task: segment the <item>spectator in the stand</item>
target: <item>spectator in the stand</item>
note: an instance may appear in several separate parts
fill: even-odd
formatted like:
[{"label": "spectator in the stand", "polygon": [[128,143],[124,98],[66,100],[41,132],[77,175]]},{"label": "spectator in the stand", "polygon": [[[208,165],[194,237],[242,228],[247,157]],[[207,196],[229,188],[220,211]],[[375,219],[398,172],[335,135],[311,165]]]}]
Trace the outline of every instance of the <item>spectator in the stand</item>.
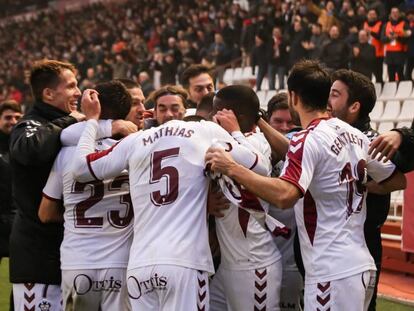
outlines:
[{"label": "spectator in the stand", "polygon": [[160,81],[162,86],[169,85],[175,85],[176,83],[176,79],[178,66],[176,61],[174,57],[174,51],[170,50],[163,57],[162,53],[158,54],[154,57],[154,68],[155,70],[159,70],[161,73]]},{"label": "spectator in the stand", "polygon": [[242,53],[243,57],[243,61],[246,66],[250,65],[250,60],[251,52],[255,42],[255,28],[256,18],[257,17],[253,16],[252,17],[243,21],[242,31],[240,40]]},{"label": "spectator in the stand", "polygon": [[86,78],[82,80],[80,87],[80,88],[82,91],[89,88],[94,88],[95,84],[98,82],[95,75],[95,71],[93,67],[89,68],[88,67],[86,74]]},{"label": "spectator in the stand", "polygon": [[343,4],[341,10],[339,14],[339,18],[341,23],[342,34],[347,35],[348,34],[348,30],[354,26],[357,26],[357,17],[351,3],[348,1],[343,1]]},{"label": "spectator in the stand", "polygon": [[338,26],[340,24],[339,23],[335,16],[335,6],[333,1],[327,1],[325,7],[326,8],[321,8],[312,2],[312,0],[307,0],[308,6],[309,11],[318,16],[318,23],[322,25],[322,31],[324,32],[328,32],[334,25]]},{"label": "spectator in the stand", "polygon": [[271,98],[268,103],[267,110],[268,123],[275,129],[285,135],[289,133],[295,126],[292,119],[287,102],[287,93],[279,93]]},{"label": "spectator in the stand", "polygon": [[210,68],[203,65],[198,64],[189,66],[183,73],[181,78],[181,82],[183,86],[187,91],[189,95],[188,99],[186,102],[187,105],[186,108],[197,108],[198,105],[203,97],[209,93],[215,91],[214,80],[212,72]]},{"label": "spectator in the stand", "polygon": [[410,31],[410,35],[407,39],[407,43],[408,47],[407,52],[407,59],[405,75],[405,79],[408,80],[412,80],[412,72],[414,68],[414,8],[413,8],[406,13],[408,25]]},{"label": "spectator in the stand", "polygon": [[382,83],[383,81],[383,70],[384,52],[384,48],[383,44],[381,40],[381,36],[383,23],[382,21],[378,19],[378,14],[376,10],[372,8],[368,11],[367,20],[364,24],[363,27],[367,32],[369,36],[369,42],[375,49],[375,56],[376,56],[375,60],[374,73],[376,81]]},{"label": "spectator in the stand", "polygon": [[144,95],[144,97],[148,97],[151,92],[154,91],[154,87],[149,75],[148,74],[147,72],[143,71],[144,72],[140,72],[138,76],[138,81],[141,86],[142,91]]},{"label": "spectator in the stand", "polygon": [[268,52],[267,39],[265,33],[261,32],[255,36],[255,46],[252,51],[251,61],[252,71],[254,75],[256,72],[256,66],[258,67],[256,79],[256,83],[257,91],[261,91],[262,82],[267,72],[267,68],[269,63],[268,58]]},{"label": "spectator in the stand", "polygon": [[360,73],[371,79],[374,71],[376,58],[375,53],[375,48],[368,43],[368,33],[364,30],[360,30],[358,34],[358,44],[354,45],[351,52],[352,53],[350,63],[350,69]]},{"label": "spectator in the stand", "polygon": [[231,55],[231,51],[225,42],[224,43],[223,37],[220,33],[216,33],[214,36],[214,42],[210,47],[208,51],[208,53],[212,58],[217,68],[217,78],[220,83],[223,79],[224,72],[225,68],[223,67],[229,60]]},{"label": "spectator in the stand", "polygon": [[307,51],[305,48],[307,44],[308,38],[308,33],[306,28],[305,30],[300,17],[298,14],[294,17],[293,30],[289,41],[290,43],[288,51],[289,51],[289,66],[291,67],[295,65],[298,61],[307,57]]},{"label": "spectator in the stand", "polygon": [[9,86],[8,93],[8,97],[7,99],[16,101],[17,103],[21,104],[23,99],[23,95],[19,89],[17,88],[15,84],[11,83]]},{"label": "spectator in the stand", "polygon": [[190,44],[189,40],[185,39],[181,39],[179,43],[179,47],[182,58],[182,62],[188,65],[190,65],[198,62],[199,58],[196,49]]},{"label": "spectator in the stand", "polygon": [[125,78],[127,77],[128,65],[121,54],[117,54],[115,57],[115,62],[112,64],[113,76],[114,79],[120,79]]},{"label": "spectator in the stand", "polygon": [[368,11],[374,9],[378,16],[379,21],[380,20],[384,20],[384,19],[386,15],[386,11],[384,3],[384,1],[380,0],[367,0],[366,3]]},{"label": "spectator in the stand", "polygon": [[284,80],[287,73],[287,63],[288,59],[287,46],[286,41],[282,34],[282,27],[274,27],[272,34],[271,45],[268,50],[270,54],[269,57],[268,75],[269,79],[269,89],[273,91],[276,87],[276,82],[275,77],[278,76],[279,86],[278,84],[278,89],[284,89],[285,87]]},{"label": "spectator in the stand", "polygon": [[230,27],[226,18],[224,17],[223,17],[219,19],[219,23],[218,27],[217,32],[221,34],[226,45],[230,48],[233,46],[234,42],[234,30],[230,28]]},{"label": "spectator in the stand", "polygon": [[15,212],[15,208],[12,202],[12,189],[11,180],[12,176],[9,157],[9,146],[10,134],[14,125],[15,125],[22,115],[21,107],[16,101],[7,101],[0,104],[0,263],[2,257],[9,257],[9,238]]},{"label": "spectator in the stand", "polygon": [[321,57],[321,61],[325,63],[327,67],[333,70],[344,68],[348,68],[349,50],[348,46],[344,41],[340,39],[340,34],[338,26],[332,26],[329,32],[330,41],[324,46]]},{"label": "spectator in the stand", "polygon": [[322,32],[322,27],[319,23],[316,23],[312,24],[311,29],[312,34],[309,41],[305,47],[308,51],[308,57],[312,59],[316,59],[319,60],[321,56],[323,48],[328,41],[326,34]]},{"label": "spectator in the stand", "polygon": [[175,37],[169,37],[167,43],[167,50],[163,51],[166,53],[172,53],[177,63],[180,63],[182,60],[182,54],[178,46],[177,41]]},{"label": "spectator in the stand", "polygon": [[389,19],[383,28],[382,33],[382,41],[384,42],[385,60],[387,66],[389,81],[400,81],[404,79],[403,71],[406,58],[406,40],[411,33],[406,22],[401,18],[399,9],[396,7],[392,7]]},{"label": "spectator in the stand", "polygon": [[[16,209],[12,199],[12,174],[9,156],[9,146],[10,134],[13,127],[22,116],[22,111],[20,105],[14,101],[10,100],[0,104],[0,264],[3,257],[9,257],[9,240]],[[13,310],[13,305],[12,292],[10,298],[10,310]]]}]

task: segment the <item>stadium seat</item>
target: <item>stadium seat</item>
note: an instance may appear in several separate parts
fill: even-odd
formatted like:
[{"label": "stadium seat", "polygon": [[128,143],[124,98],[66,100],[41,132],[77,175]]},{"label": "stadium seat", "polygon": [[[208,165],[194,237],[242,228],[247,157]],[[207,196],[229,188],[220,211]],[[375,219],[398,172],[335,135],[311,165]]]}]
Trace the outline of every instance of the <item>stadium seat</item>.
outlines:
[{"label": "stadium seat", "polygon": [[412,92],[412,81],[401,81],[398,86],[397,93],[396,91],[395,99],[402,100],[408,99],[410,96]]},{"label": "stadium seat", "polygon": [[394,123],[392,122],[381,122],[381,124],[380,122],[377,130],[379,133],[383,133],[389,131],[394,128]]},{"label": "stadium seat", "polygon": [[232,68],[227,68],[224,73],[223,80],[223,82],[227,84],[228,85],[234,84],[233,83],[234,69]]},{"label": "stadium seat", "polygon": [[378,99],[381,100],[391,100],[395,98],[395,96],[397,89],[397,82],[387,82],[385,83],[380,96]]},{"label": "stadium seat", "polygon": [[376,122],[379,121],[383,113],[384,109],[384,103],[381,101],[377,101],[373,109],[369,115],[372,121]]},{"label": "stadium seat", "polygon": [[243,84],[243,69],[242,67],[238,67],[234,69],[233,80],[233,84]]},{"label": "stadium seat", "polygon": [[262,82],[261,89],[263,90],[267,90],[265,91],[269,90],[269,82],[267,77],[265,77]]},{"label": "stadium seat", "polygon": [[[254,80],[256,78],[254,74],[253,76],[252,69],[252,67],[250,66],[248,66],[244,68],[242,75],[242,80],[245,81]],[[258,69],[258,66],[256,66],[255,71],[256,69],[256,73]]]},{"label": "stadium seat", "polygon": [[379,98],[381,94],[382,87],[381,83],[377,82],[374,84],[375,88],[376,97]]},{"label": "stadium seat", "polygon": [[275,90],[271,90],[267,92],[267,95],[265,100],[266,104],[267,106],[267,104],[272,97],[277,94],[277,91]]},{"label": "stadium seat", "polygon": [[398,121],[396,128],[399,128],[406,127],[410,128],[412,123],[411,121],[400,121],[399,123]]},{"label": "stadium seat", "polygon": [[263,90],[259,91],[257,91],[257,95],[259,99],[260,105],[261,108],[266,109],[267,109],[267,104],[266,99],[267,91]]},{"label": "stadium seat", "polygon": [[385,106],[384,111],[380,119],[382,121],[396,121],[400,113],[400,102],[396,100],[390,100],[392,101],[388,101]]},{"label": "stadium seat", "polygon": [[402,107],[400,115],[398,117],[398,121],[412,121],[414,118],[414,100],[405,100]]}]

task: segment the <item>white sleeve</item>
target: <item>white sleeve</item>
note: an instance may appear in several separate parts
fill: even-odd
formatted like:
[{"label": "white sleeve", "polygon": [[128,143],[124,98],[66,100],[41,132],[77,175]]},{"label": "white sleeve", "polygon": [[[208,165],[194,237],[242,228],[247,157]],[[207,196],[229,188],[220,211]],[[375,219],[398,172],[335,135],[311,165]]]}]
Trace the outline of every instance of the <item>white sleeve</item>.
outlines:
[{"label": "white sleeve", "polygon": [[[84,129],[86,125],[86,121],[82,121],[84,122],[79,122],[72,125],[64,129],[61,133],[60,139],[63,146],[76,146]],[[96,140],[97,139],[105,138],[112,136],[112,120],[98,120],[99,128]]]},{"label": "white sleeve", "polygon": [[48,180],[47,180],[46,184],[43,189],[43,196],[49,199],[54,201],[63,199],[63,184],[62,165],[61,160],[62,162],[62,156],[63,154],[61,150],[56,158],[52,168],[49,174]]},{"label": "white sleeve", "polygon": [[248,139],[242,132],[238,131],[235,131],[231,133],[231,136],[239,143],[244,146],[253,151],[262,153],[260,150],[260,148],[250,141]]},{"label": "white sleeve", "polygon": [[236,162],[253,171],[261,175],[267,176],[269,172],[270,163],[268,159],[260,153],[253,151],[237,142],[229,133],[218,125],[212,122],[209,122],[212,124],[210,128],[210,132],[212,135],[212,140],[216,139],[215,140],[226,143],[230,145],[226,150],[230,152],[231,155]]},{"label": "white sleeve", "polygon": [[393,174],[396,169],[396,166],[390,161],[385,162],[387,163],[383,163],[383,161],[379,161],[375,159],[374,159],[370,156],[368,156],[367,167],[367,172],[370,177],[375,181],[379,183],[387,179]]},{"label": "white sleeve", "polygon": [[116,177],[124,170],[128,168],[128,164],[130,153],[134,149],[135,134],[130,135],[107,150],[96,152],[94,147],[98,128],[98,124],[96,120],[88,120],[84,130],[77,146],[71,169],[72,174],[74,179],[81,182],[84,182],[92,180],[102,180]]},{"label": "white sleeve", "polygon": [[280,179],[287,181],[296,186],[301,192],[303,196],[308,188],[312,180],[316,166],[319,161],[320,149],[314,139],[306,133],[298,133],[293,136],[290,142],[289,147],[281,174]]}]

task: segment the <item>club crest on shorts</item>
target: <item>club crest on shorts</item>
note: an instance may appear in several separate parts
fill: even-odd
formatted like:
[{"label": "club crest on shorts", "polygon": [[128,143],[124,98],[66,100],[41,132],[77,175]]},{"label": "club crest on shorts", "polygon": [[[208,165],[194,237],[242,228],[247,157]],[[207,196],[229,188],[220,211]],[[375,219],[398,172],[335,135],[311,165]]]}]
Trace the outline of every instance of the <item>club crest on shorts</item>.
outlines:
[{"label": "club crest on shorts", "polygon": [[41,299],[43,300],[39,303],[38,307],[39,307],[41,311],[49,311],[51,307],[51,305],[49,301],[45,299]]}]

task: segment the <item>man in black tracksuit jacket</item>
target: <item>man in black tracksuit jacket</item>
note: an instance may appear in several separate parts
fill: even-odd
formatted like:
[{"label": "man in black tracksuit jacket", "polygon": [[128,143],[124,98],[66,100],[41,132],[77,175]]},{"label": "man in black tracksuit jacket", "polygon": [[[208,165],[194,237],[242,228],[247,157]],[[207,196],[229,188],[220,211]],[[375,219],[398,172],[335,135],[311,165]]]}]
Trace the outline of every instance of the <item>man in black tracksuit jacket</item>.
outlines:
[{"label": "man in black tracksuit jacket", "polygon": [[17,124],[11,134],[10,145],[10,156],[12,168],[13,184],[13,199],[17,209],[10,239],[10,280],[13,284],[15,310],[31,310],[35,308],[49,306],[50,310],[59,310],[61,301],[60,292],[61,277],[59,248],[63,237],[63,224],[42,224],[38,217],[38,209],[41,199],[43,189],[56,156],[61,148],[60,135],[62,129],[83,119],[83,115],[76,111],[77,102],[81,95],[74,73],[74,67],[69,64],[56,61],[45,60],[37,63],[33,68],[31,74],[31,86],[36,101],[32,109]]}]

